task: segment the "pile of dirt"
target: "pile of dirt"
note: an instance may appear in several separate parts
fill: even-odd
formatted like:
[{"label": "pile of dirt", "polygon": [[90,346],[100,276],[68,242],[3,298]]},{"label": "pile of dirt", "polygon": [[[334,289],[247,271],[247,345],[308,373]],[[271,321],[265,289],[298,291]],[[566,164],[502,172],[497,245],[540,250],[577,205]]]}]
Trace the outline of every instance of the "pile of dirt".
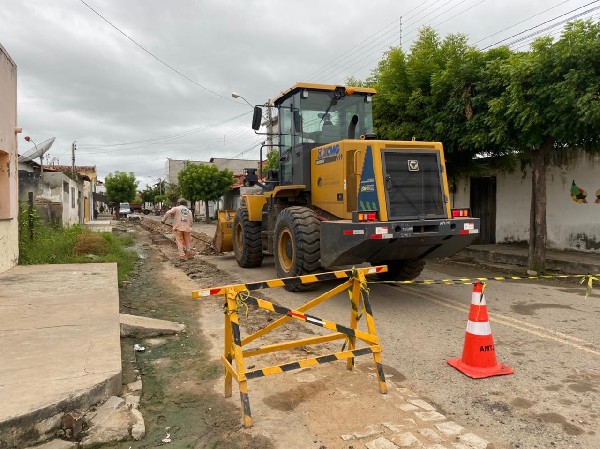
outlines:
[{"label": "pile of dirt", "polygon": [[[202,232],[192,231],[192,243],[195,250],[195,253],[203,255],[214,255],[218,254],[212,242],[212,238]],[[161,235],[171,233],[173,232],[171,225],[162,223],[154,220],[141,218],[140,226],[153,235]]]}]

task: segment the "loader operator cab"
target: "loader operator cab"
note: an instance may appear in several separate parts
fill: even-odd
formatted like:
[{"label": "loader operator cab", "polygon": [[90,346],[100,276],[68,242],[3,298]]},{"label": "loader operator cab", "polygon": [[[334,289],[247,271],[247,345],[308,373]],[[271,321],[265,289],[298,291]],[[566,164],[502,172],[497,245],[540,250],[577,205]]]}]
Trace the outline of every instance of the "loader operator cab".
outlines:
[{"label": "loader operator cab", "polygon": [[[374,89],[303,83],[299,83],[281,94],[269,105],[277,109],[278,128],[277,133],[280,161],[279,170],[277,174],[279,185],[306,185],[310,190],[310,153],[312,149],[345,139],[357,139],[361,136],[373,136],[372,96],[376,93]],[[254,121],[253,127],[256,131],[260,125],[260,119]]]}]

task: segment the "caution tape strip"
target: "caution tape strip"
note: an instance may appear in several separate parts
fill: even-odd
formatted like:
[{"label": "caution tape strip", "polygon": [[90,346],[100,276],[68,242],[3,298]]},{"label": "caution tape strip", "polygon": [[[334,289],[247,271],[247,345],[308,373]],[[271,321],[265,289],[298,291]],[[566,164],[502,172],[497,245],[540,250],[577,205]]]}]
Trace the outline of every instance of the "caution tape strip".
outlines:
[{"label": "caution tape strip", "polygon": [[321,273],[262,281],[243,284],[230,285],[198,290],[192,292],[192,297],[197,298],[225,294],[229,288],[233,288],[237,292],[245,290],[250,291],[261,289],[281,287],[295,287],[299,285],[341,279],[347,279],[356,276],[357,271],[361,271],[366,275],[387,272],[387,266],[380,266],[361,268],[355,268],[347,270],[340,270],[331,272]]},{"label": "caution tape strip", "polygon": [[575,279],[580,279],[580,284],[586,284],[586,298],[591,294],[594,281],[600,281],[600,274],[582,274],[580,275],[547,275],[525,276],[509,276],[487,277],[467,278],[428,280],[414,280],[392,281],[369,281],[368,284],[377,284],[408,285],[470,285],[477,282],[492,281],[530,280],[539,280],[566,279],[570,278]]}]

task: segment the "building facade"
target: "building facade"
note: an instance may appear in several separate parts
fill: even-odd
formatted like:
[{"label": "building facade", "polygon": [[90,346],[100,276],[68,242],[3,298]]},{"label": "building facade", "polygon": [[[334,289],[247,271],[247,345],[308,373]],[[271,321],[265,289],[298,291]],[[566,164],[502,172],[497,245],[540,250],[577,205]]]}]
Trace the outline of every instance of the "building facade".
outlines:
[{"label": "building facade", "polygon": [[37,170],[31,171],[19,170],[19,200],[24,204],[30,203],[39,217],[46,221],[67,227],[78,224],[82,224],[84,215],[83,204],[84,193],[83,184],[80,179],[74,180],[61,171],[47,171],[41,172]]},{"label": "building facade", "polygon": [[18,263],[18,216],[19,212],[18,201],[17,151],[17,133],[21,132],[17,127],[17,67],[5,49],[0,44],[0,272],[6,271]]},{"label": "building facade", "polygon": [[[547,166],[546,171],[547,206],[547,245],[549,249],[600,252],[600,155],[592,155],[576,150],[571,150],[561,163]],[[531,168],[527,167],[510,173],[492,168],[482,176],[462,180],[458,182],[452,199],[454,207],[471,207],[474,216],[481,217],[481,237],[479,243],[506,243],[527,242],[529,237],[531,200]]]},{"label": "building facade", "polygon": [[167,158],[165,165],[165,179],[168,184],[178,185],[178,173],[185,169],[189,164],[194,165],[215,165],[220,170],[228,169],[233,172],[234,175],[242,175],[245,168],[257,168],[259,161],[257,160],[238,159],[218,158],[212,158],[208,161],[179,160]]}]

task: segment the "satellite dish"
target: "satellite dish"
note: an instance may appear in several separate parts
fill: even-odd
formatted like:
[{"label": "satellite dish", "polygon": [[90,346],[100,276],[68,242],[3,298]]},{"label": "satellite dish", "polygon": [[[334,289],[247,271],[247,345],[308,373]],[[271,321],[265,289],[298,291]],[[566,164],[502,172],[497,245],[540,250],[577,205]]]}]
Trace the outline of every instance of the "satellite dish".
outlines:
[{"label": "satellite dish", "polygon": [[55,140],[55,136],[49,139],[34,147],[27,151],[22,155],[18,158],[18,162],[27,162],[39,157],[40,159],[44,153],[48,151],[54,142]]}]

